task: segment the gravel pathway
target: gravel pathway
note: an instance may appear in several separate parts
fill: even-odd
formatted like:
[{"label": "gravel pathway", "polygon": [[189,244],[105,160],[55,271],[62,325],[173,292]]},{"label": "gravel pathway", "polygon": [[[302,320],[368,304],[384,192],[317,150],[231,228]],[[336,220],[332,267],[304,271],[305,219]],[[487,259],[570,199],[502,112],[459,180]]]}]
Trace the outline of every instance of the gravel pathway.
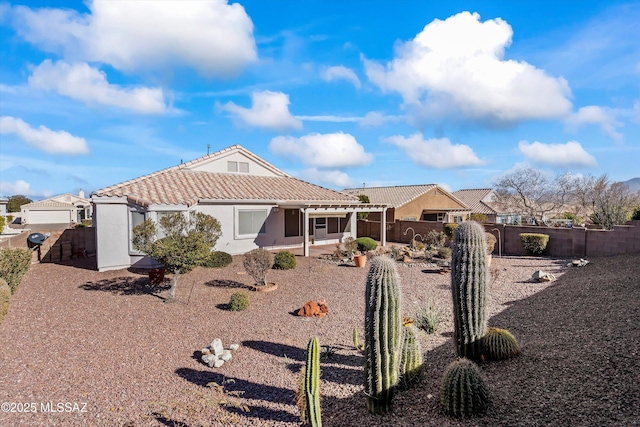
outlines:
[{"label": "gravel pathway", "polygon": [[[169,285],[150,293],[146,277],[127,270],[99,273],[91,269],[91,260],[80,260],[74,265],[34,264],[13,299],[11,309],[0,328],[0,402],[14,402],[21,413],[0,412],[0,426],[300,426],[293,393],[309,336],[318,335],[321,345],[333,347],[333,357],[322,357],[322,405],[324,426],[414,426],[482,426],[640,426],[640,389],[639,264],[637,255],[595,259],[584,268],[566,268],[567,260],[529,257],[494,257],[493,264],[499,273],[490,290],[490,325],[509,329],[519,339],[524,352],[514,360],[481,365],[494,397],[488,413],[469,420],[451,420],[440,413],[437,398],[445,366],[454,359],[449,278],[426,266],[400,266],[405,312],[410,315],[421,301],[435,299],[441,311],[440,329],[436,334],[419,336],[425,353],[425,370],[418,387],[397,396],[395,414],[383,417],[368,415],[363,398],[363,355],[352,347],[351,328],[363,329],[366,269],[334,265],[315,258],[299,258],[296,270],[270,272],[269,280],[279,284],[276,292],[250,292],[251,306],[242,313],[224,310],[231,294],[252,284],[251,278],[243,273],[241,257],[235,257],[233,265],[217,270],[199,268],[180,278],[176,303],[164,304]],[[242,344],[232,360],[217,370],[199,363],[198,351],[218,336],[226,344]],[[324,318],[300,318],[290,314],[309,300],[326,299],[330,314]],[[527,281],[538,268],[560,277],[554,283],[532,283]],[[220,387],[205,387],[215,381]]]}]

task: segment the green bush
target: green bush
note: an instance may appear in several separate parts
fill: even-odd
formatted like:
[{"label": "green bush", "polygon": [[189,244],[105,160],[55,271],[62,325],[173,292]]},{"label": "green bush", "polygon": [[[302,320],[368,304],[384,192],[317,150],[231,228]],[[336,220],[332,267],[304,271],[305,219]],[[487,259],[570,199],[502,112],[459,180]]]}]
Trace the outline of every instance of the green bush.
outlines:
[{"label": "green bush", "polygon": [[204,266],[208,268],[221,268],[231,264],[234,261],[231,255],[225,252],[221,251],[212,251],[205,263]]},{"label": "green bush", "polygon": [[521,243],[523,247],[529,254],[534,255],[538,255],[543,254],[547,246],[549,239],[549,235],[544,234],[532,233],[522,233],[518,236],[520,236]]},{"label": "green bush", "polygon": [[444,226],[444,232],[446,236],[450,239],[453,237],[454,233],[458,226],[458,224],[456,223],[446,223]]},{"label": "green bush", "polygon": [[427,233],[424,239],[424,242],[427,247],[438,248],[444,246],[447,237],[445,233],[441,231],[432,230]]},{"label": "green bush", "polygon": [[229,306],[230,311],[242,311],[246,309],[249,305],[249,297],[247,293],[240,291],[238,291],[231,295]]},{"label": "green bush", "polygon": [[294,254],[289,251],[280,251],[275,255],[273,269],[279,269],[283,270],[294,269],[296,266],[296,259]]},{"label": "green bush", "polygon": [[0,279],[0,325],[3,320],[9,309],[10,302],[11,296],[11,289],[7,283],[4,279]]},{"label": "green bush", "polygon": [[632,220],[640,220],[640,206],[638,206],[634,211],[632,215]]},{"label": "green bush", "polygon": [[442,247],[437,250],[437,257],[441,259],[450,259],[451,257],[451,249],[448,247]]},{"label": "green bush", "polygon": [[360,237],[356,239],[356,242],[358,246],[358,250],[361,252],[365,253],[372,250],[376,250],[377,244],[372,238],[368,237]]},{"label": "green bush", "polygon": [[32,253],[30,249],[24,248],[18,248],[12,249],[6,248],[1,250],[0,251],[0,277],[6,281],[11,289],[12,294],[15,293],[18,286],[31,265],[31,261]]},{"label": "green bush", "polygon": [[4,216],[0,216],[0,231],[1,233],[4,228],[6,223],[6,221]]},{"label": "green bush", "polygon": [[421,306],[414,315],[415,319],[415,326],[424,331],[428,334],[431,334],[437,331],[440,317],[439,312],[437,306],[434,302],[430,300]]}]

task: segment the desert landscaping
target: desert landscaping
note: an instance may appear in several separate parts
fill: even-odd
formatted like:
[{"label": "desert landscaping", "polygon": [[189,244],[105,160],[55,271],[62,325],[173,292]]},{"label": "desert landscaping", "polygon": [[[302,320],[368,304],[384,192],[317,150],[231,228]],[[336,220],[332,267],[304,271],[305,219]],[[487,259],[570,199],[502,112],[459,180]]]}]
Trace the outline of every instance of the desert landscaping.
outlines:
[{"label": "desert landscaping", "polygon": [[[365,356],[353,346],[352,329],[364,329],[364,293],[368,268],[298,256],[295,270],[269,270],[268,280],[279,285],[275,292],[250,292],[254,280],[244,272],[241,255],[225,268],[198,268],[180,277],[175,303],[165,303],[170,283],[169,277],[158,287],[150,287],[148,277],[131,269],[99,273],[93,269],[91,258],[80,258],[65,264],[33,264],[12,299],[10,310],[0,327],[0,375],[2,402],[36,403],[36,412],[0,412],[0,425],[23,426],[250,426],[301,426],[295,393],[308,339],[317,335],[321,347],[320,384],[322,419],[325,426],[491,425],[496,426],[575,425],[622,426],[638,425],[640,414],[639,362],[640,328],[637,323],[640,287],[638,255],[594,258],[584,267],[566,266],[572,260],[543,257],[494,257],[488,302],[489,325],[509,329],[521,343],[521,354],[513,359],[479,364],[491,393],[488,411],[473,418],[459,419],[444,416],[439,403],[440,386],[446,366],[456,359],[451,303],[450,274],[427,262],[396,263],[402,286],[402,313],[409,317],[428,300],[435,302],[441,317],[436,333],[419,333],[425,365],[419,381],[413,388],[397,393],[391,415],[369,415],[363,390]],[[201,362],[201,350],[217,337],[225,344],[239,343],[230,360],[217,369]],[[308,301],[325,300],[328,314],[322,317],[300,317],[296,312]],[[230,311],[227,305],[232,294],[241,289],[249,294],[249,307],[242,311]],[[557,281],[533,282],[530,276],[539,269],[554,274]]]}]

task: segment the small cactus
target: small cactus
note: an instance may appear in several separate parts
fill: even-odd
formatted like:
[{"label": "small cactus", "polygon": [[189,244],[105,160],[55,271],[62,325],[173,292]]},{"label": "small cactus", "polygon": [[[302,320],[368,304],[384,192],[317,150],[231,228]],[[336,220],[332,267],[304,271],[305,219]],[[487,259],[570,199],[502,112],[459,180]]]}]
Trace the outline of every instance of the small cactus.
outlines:
[{"label": "small cactus", "polygon": [[458,357],[465,357],[476,361],[480,359],[479,341],[487,332],[487,310],[486,303],[487,297],[488,269],[486,247],[486,240],[484,228],[478,223],[473,221],[468,221],[460,224],[454,234],[452,259],[451,286],[453,300],[454,318],[454,334]]},{"label": "small cactus", "polygon": [[400,384],[402,388],[407,389],[411,387],[419,378],[422,370],[423,364],[422,350],[419,342],[416,338],[416,328],[411,319],[405,318],[403,322],[403,341],[401,353],[400,368]]},{"label": "small cactus", "polygon": [[471,361],[463,358],[451,363],[448,367],[443,382],[441,392],[440,399],[444,412],[450,416],[459,417],[470,416],[484,411],[488,405],[489,395],[488,390],[481,372],[477,365]]},{"label": "small cactus", "polygon": [[301,419],[313,427],[322,427],[320,404],[319,380],[320,372],[320,346],[317,337],[312,337],[309,342],[307,348],[307,358],[305,367],[302,368],[299,381],[296,401],[301,413]]},{"label": "small cactus", "polygon": [[400,312],[401,299],[399,278],[394,261],[388,257],[378,256],[372,259],[367,279],[365,298],[365,392],[367,396],[367,405],[370,412],[374,414],[383,414],[391,412],[393,399],[398,380],[402,331],[402,318]]},{"label": "small cactus", "polygon": [[489,328],[486,335],[482,338],[480,343],[482,360],[493,361],[508,359],[520,353],[520,347],[515,337],[508,330],[497,328]]}]

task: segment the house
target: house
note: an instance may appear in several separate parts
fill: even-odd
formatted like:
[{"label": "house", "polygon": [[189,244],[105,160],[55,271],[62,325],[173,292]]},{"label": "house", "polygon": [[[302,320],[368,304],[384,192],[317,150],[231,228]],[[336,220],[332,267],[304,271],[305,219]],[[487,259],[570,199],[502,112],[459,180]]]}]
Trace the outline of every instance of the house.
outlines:
[{"label": "house", "polygon": [[[362,204],[357,197],[306,182],[289,175],[239,145],[235,145],[188,162],[121,183],[92,193],[98,270],[102,271],[125,268],[130,266],[149,267],[155,264],[153,260],[134,250],[131,243],[133,227],[148,219],[158,221],[163,215],[176,212],[200,212],[213,216],[220,222],[222,234],[215,249],[232,254],[242,254],[256,248],[277,249],[302,247],[305,256],[309,256],[309,245],[337,243],[348,237],[357,237],[356,213],[366,211],[383,212],[387,209],[385,204]],[[381,224],[383,246],[386,231]]]},{"label": "house", "polygon": [[78,195],[67,193],[39,201],[21,205],[21,219],[23,224],[35,225],[36,224],[63,224],[80,223],[82,220],[91,218],[92,214],[92,210],[91,201],[85,197],[84,191],[80,190]]},{"label": "house", "polygon": [[487,222],[502,224],[520,224],[522,215],[514,213],[508,213],[504,211],[504,208],[496,191],[491,188],[485,188],[483,189],[464,189],[456,191],[452,193],[455,197],[462,201],[469,207],[472,214],[482,214],[487,216]]},{"label": "house", "polygon": [[[346,189],[342,191],[355,196],[362,195],[367,195],[371,203],[380,203],[388,205],[386,216],[386,222],[394,222],[398,220],[417,220],[445,222],[461,222],[469,216],[469,208],[464,203],[436,184],[426,184],[424,185],[415,185],[380,187],[356,188]],[[372,213],[368,216],[368,220],[380,221],[380,213]]]},{"label": "house", "polygon": [[0,215],[5,216],[7,215],[7,205],[9,201],[8,199],[4,197],[0,197]]}]

